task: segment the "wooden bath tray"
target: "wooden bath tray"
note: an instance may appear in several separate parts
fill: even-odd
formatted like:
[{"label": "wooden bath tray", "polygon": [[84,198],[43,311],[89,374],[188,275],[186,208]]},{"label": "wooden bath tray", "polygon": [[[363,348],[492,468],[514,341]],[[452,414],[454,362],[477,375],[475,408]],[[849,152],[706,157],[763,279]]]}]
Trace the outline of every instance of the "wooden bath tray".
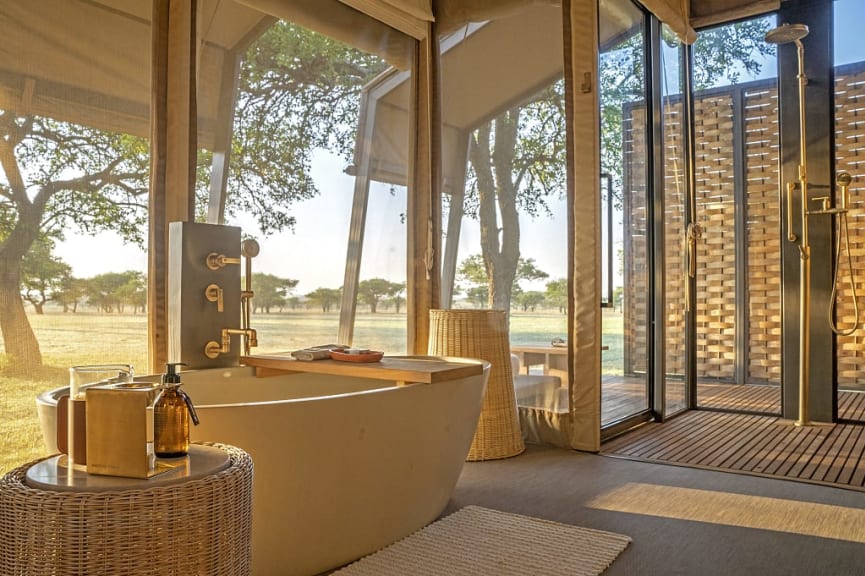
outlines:
[{"label": "wooden bath tray", "polygon": [[359,377],[395,381],[399,383],[435,383],[482,374],[483,370],[482,364],[453,362],[434,358],[429,359],[394,357],[385,357],[374,363],[349,363],[330,360],[299,361],[287,356],[275,355],[240,356],[240,364],[255,367],[257,376],[262,377],[290,373],[312,373]]}]

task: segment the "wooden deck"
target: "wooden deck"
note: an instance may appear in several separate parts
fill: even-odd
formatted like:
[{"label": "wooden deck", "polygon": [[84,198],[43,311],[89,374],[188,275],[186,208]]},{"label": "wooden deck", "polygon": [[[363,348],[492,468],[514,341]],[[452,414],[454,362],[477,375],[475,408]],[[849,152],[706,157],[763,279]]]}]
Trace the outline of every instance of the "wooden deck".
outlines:
[{"label": "wooden deck", "polygon": [[[777,417],[697,410],[689,412],[662,424],[651,423],[603,444],[602,454],[634,459],[792,479],[809,482],[865,490],[865,424],[834,424],[799,427]],[[862,401],[860,393],[855,401]]]},{"label": "wooden deck", "polygon": [[[698,408],[705,408],[749,412],[780,416],[781,412],[781,387],[776,385],[748,384],[744,385],[717,383],[699,383],[698,388]],[[647,405],[644,379],[614,376],[604,377],[602,388],[602,424],[607,424],[645,409]],[[842,391],[839,394],[838,419],[865,422],[865,392],[849,392]],[[668,413],[684,407],[684,387],[679,382],[668,383]]]}]

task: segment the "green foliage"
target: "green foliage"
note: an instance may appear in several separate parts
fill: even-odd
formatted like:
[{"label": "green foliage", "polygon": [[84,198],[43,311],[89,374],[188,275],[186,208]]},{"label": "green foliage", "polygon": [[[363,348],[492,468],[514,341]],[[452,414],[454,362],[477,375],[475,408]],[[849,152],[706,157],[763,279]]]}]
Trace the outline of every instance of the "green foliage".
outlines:
[{"label": "green foliage", "polygon": [[42,314],[44,303],[57,298],[57,293],[62,291],[65,285],[71,282],[71,267],[60,259],[52,255],[54,241],[43,234],[36,239],[22,261],[21,276],[22,297],[34,306],[37,314]]},{"label": "green foliage", "polygon": [[334,289],[320,287],[306,295],[307,302],[312,305],[321,308],[322,312],[325,313],[329,312],[331,308],[338,307],[341,300],[341,289]]},{"label": "green foliage", "polygon": [[394,283],[381,278],[372,278],[360,282],[358,286],[358,299],[365,304],[369,305],[371,313],[376,313],[379,305],[383,300],[397,296],[405,289],[404,283]]},{"label": "green foliage", "polygon": [[526,292],[522,292],[515,296],[515,300],[516,302],[523,312],[535,312],[536,308],[542,305],[545,301],[545,293],[538,291],[530,291]]},{"label": "green foliage", "polygon": [[277,308],[281,310],[288,304],[287,300],[289,293],[298,285],[298,280],[285,278],[281,278],[272,274],[258,273],[252,276],[252,287],[254,294],[252,301],[255,310],[263,310],[267,313],[271,313],[271,308]]},{"label": "green foliage", "polygon": [[548,304],[556,308],[562,313],[566,313],[568,302],[568,282],[567,278],[560,278],[546,283],[545,299]]},{"label": "green foliage", "polygon": [[764,41],[764,37],[770,26],[770,21],[764,18],[739,22],[731,25],[721,26],[701,31],[694,45],[694,87],[698,91],[713,87],[720,82],[734,84],[738,82],[742,71],[746,71],[752,77],[757,75],[761,69],[760,59],[765,56],[775,54],[776,47]]},{"label": "green foliage", "polygon": [[[464,259],[457,268],[457,279],[461,284],[458,289],[465,292],[467,298],[473,305],[481,307],[489,306],[489,277],[486,265],[481,254],[473,254]],[[537,267],[534,258],[519,258],[517,263],[514,282],[511,288],[511,296],[515,301],[523,292],[519,282],[541,280],[547,278],[548,274]]]},{"label": "green foliage", "polygon": [[241,64],[227,205],[228,214],[241,212],[255,216],[263,233],[291,228],[295,222],[290,210],[292,204],[318,195],[310,173],[313,152],[318,148],[327,149],[349,160],[354,144],[361,88],[388,65],[379,58],[363,52],[289,22],[278,21],[250,46]]},{"label": "green foliage", "polygon": [[140,272],[132,270],[118,273],[113,272],[97,275],[85,281],[84,291],[89,305],[104,313],[124,313],[124,305],[132,305],[134,309],[143,308],[143,303],[146,299],[146,277]]},{"label": "green foliage", "polygon": [[541,280],[548,278],[549,274],[537,268],[534,258],[523,259],[525,258],[520,258],[517,265],[516,280],[520,281],[524,280],[528,281]]},{"label": "green foliage", "polygon": [[77,313],[78,303],[85,295],[86,280],[68,276],[61,281],[56,289],[53,293],[53,300],[63,306],[63,312],[71,311]]},{"label": "green foliage", "polygon": [[[89,234],[109,229],[115,231],[127,240],[142,244],[146,235],[147,196],[149,181],[149,145],[146,140],[126,135],[114,134],[41,117],[19,117],[8,111],[0,111],[0,136],[10,144],[14,155],[13,161],[3,164],[3,177],[0,184],[0,236],[5,242],[18,224],[35,226],[39,232],[54,236],[74,228]],[[40,217],[34,220],[21,221],[23,215]]]}]

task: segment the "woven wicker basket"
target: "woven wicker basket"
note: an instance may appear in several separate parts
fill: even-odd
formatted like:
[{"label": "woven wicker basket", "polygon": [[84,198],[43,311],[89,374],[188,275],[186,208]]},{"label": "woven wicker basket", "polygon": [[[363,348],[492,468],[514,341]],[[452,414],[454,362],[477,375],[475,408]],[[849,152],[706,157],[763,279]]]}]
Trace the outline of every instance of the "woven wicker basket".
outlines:
[{"label": "woven wicker basket", "polygon": [[489,380],[477,428],[467,459],[471,461],[506,458],[520,454],[525,450],[516,407],[510,351],[507,317],[504,311],[494,310],[430,310],[430,324],[429,355],[452,356],[487,360],[491,365]]},{"label": "woven wicker basket", "polygon": [[203,478],[146,489],[98,492],[73,492],[36,489],[25,484],[26,471],[34,462],[12,470],[0,480],[0,574],[21,576],[166,575],[249,576],[251,569],[251,513],[253,462],[247,453],[232,446],[214,444],[228,453],[231,463],[228,468]]}]

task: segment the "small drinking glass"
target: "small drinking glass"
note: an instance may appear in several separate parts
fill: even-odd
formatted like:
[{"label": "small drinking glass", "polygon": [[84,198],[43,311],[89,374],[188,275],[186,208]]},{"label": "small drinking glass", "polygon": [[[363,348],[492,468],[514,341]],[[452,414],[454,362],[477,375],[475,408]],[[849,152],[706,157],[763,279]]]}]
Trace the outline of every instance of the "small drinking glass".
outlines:
[{"label": "small drinking glass", "polygon": [[67,427],[67,450],[68,462],[73,466],[82,466],[86,464],[86,388],[99,384],[126,383],[132,382],[134,371],[133,366],[129,364],[105,364],[101,365],[88,365],[74,366],[69,369],[70,376]]}]

